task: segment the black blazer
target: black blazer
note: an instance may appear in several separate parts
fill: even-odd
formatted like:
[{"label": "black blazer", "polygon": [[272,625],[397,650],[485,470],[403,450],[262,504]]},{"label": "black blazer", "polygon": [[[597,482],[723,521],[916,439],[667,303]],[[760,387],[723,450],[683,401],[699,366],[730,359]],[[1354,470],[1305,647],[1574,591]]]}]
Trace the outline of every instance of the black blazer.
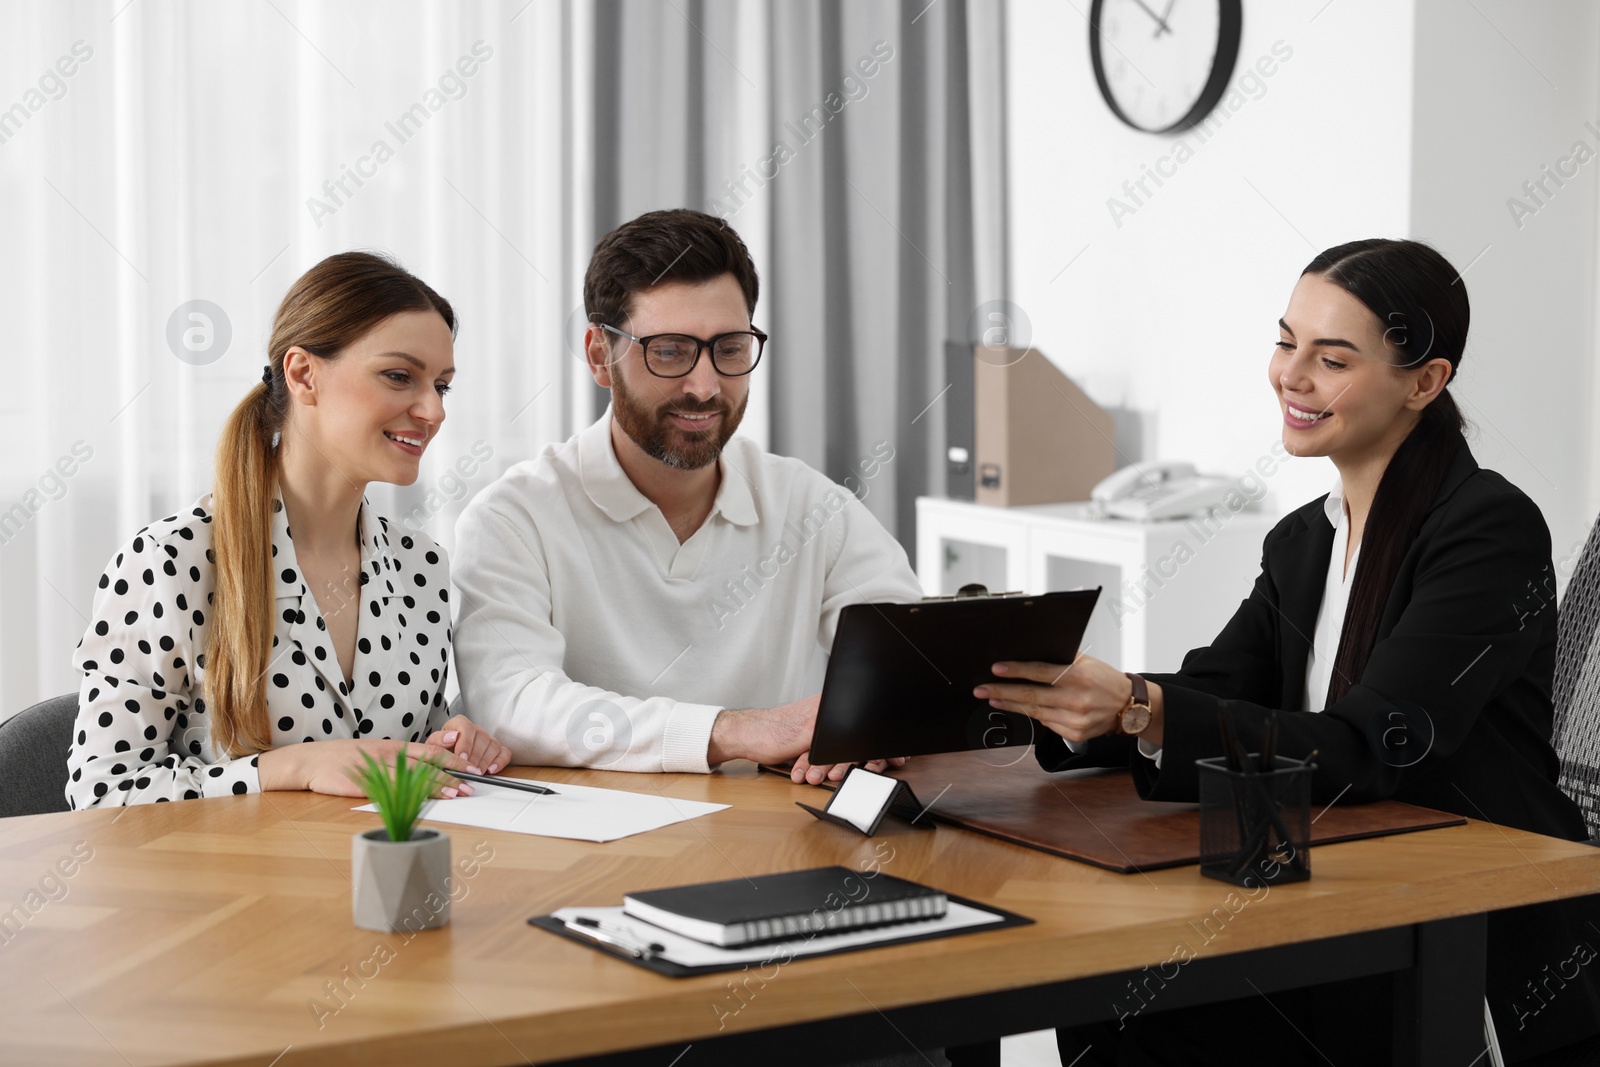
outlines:
[{"label": "black blazer", "polygon": [[[1580,810],[1558,787],[1559,764],[1551,745],[1556,628],[1549,531],[1536,504],[1497,473],[1481,469],[1465,447],[1461,448],[1397,574],[1365,672],[1343,699],[1319,712],[1301,712],[1308,656],[1335,536],[1319,498],[1284,518],[1264,541],[1262,570],[1251,593],[1211,645],[1191,651],[1176,674],[1146,676],[1162,686],[1166,706],[1161,769],[1123,738],[1097,738],[1078,756],[1048,732],[1035,750],[1046,770],[1129,763],[1140,794],[1148,800],[1196,801],[1195,759],[1222,755],[1216,713],[1226,707],[1247,747],[1257,749],[1267,710],[1281,708],[1279,753],[1297,758],[1318,750],[1313,802],[1355,803],[1388,797],[1573,841],[1588,837]],[[1557,993],[1534,994],[1527,986],[1572,957],[1578,940],[1600,950],[1600,898],[1586,898],[1491,916],[1489,995],[1505,1050],[1554,1047],[1600,1028],[1600,980],[1575,979]]]}]

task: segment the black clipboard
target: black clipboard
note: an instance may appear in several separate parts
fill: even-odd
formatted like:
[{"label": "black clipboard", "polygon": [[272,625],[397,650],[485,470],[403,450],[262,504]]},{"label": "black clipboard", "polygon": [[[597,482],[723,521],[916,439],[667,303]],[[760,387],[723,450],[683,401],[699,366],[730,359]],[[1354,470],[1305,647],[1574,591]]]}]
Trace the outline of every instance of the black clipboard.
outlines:
[{"label": "black clipboard", "polygon": [[1001,659],[1069,664],[1074,660],[1101,590],[1097,588],[1033,595],[1012,594],[963,596],[902,604],[856,604],[843,607],[829,660],[808,758],[815,764],[856,763],[882,758],[1034,744],[1036,722],[1024,715],[1000,711],[971,695],[975,686],[997,681],[989,666]]},{"label": "black clipboard", "polygon": [[[1000,921],[951,930],[911,933],[868,943],[821,949],[793,955],[792,962],[890,946],[1004,929],[1033,924],[1035,920],[1019,914],[947,893],[949,900],[977,910],[1000,916]],[[743,969],[754,965],[744,961],[690,966],[659,958],[642,958],[575,933],[551,914],[527,918],[529,924],[616,958],[668,977],[681,977]],[[828,934],[819,934],[812,941],[826,943]]]}]

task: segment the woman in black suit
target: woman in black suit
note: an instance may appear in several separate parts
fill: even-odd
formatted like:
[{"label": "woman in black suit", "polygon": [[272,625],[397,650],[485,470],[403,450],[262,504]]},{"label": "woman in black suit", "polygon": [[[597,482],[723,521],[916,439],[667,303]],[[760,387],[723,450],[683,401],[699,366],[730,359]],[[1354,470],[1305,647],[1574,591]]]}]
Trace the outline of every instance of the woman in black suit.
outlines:
[{"label": "woman in black suit", "polygon": [[[1462,417],[1448,389],[1461,360],[1470,317],[1464,283],[1442,255],[1418,242],[1373,239],[1330,248],[1307,265],[1291,297],[1268,369],[1292,455],[1329,457],[1339,472],[1335,491],[1292,512],[1267,536],[1255,588],[1211,645],[1189,652],[1177,674],[1147,676],[1150,715],[1130,707],[1135,678],[1087,655],[1072,664],[1000,663],[995,674],[1046,686],[998,682],[975,690],[995,707],[1033,715],[1051,731],[1036,748],[1041,764],[1052,770],[1130,761],[1138,791],[1148,800],[1195,801],[1195,759],[1222,755],[1217,714],[1226,710],[1246,747],[1257,749],[1269,711],[1278,711],[1280,754],[1301,758],[1317,751],[1314,802],[1362,802],[1388,797],[1574,841],[1587,837],[1579,809],[1557,786],[1558,762],[1551,745],[1557,618],[1540,593],[1552,585],[1550,535],[1537,505],[1500,475],[1479,467],[1464,442]],[[1554,995],[1533,984],[1587,946],[1600,946],[1600,909],[1590,897],[1490,916],[1488,998],[1508,1063],[1570,1043],[1600,1031],[1600,985],[1586,967]],[[1259,1014],[1263,1026],[1297,1022],[1274,1052],[1297,1049],[1319,1064],[1331,1044],[1387,1043],[1382,1006],[1357,1022],[1343,1015],[1349,999],[1313,994],[1127,1019],[1125,1025],[1060,1034],[1063,1064],[1217,1063],[1229,1058],[1224,1035],[1253,1032],[1239,1014]],[[1262,1054],[1257,1030],[1244,1056]]]}]

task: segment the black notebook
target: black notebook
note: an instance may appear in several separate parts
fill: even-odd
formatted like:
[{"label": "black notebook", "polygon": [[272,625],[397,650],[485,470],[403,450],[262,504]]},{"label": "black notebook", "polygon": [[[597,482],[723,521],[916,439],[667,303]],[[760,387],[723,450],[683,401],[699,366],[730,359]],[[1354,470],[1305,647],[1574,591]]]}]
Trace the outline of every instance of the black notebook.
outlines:
[{"label": "black notebook", "polygon": [[842,866],[836,866],[641,892],[624,897],[624,914],[697,941],[728,947],[940,917],[947,912],[947,897],[943,892],[881,873],[870,875]]}]

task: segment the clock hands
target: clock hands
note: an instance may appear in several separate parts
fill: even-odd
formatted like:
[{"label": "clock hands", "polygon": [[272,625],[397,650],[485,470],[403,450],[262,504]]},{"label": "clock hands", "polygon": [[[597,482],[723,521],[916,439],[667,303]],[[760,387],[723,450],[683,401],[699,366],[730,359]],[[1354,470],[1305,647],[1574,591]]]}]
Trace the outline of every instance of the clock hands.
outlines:
[{"label": "clock hands", "polygon": [[1176,0],[1167,0],[1167,4],[1161,16],[1160,25],[1156,35],[1157,37],[1163,31],[1170,33],[1170,26],[1166,24]]},{"label": "clock hands", "polygon": [[[1132,0],[1135,4],[1157,23],[1157,28],[1155,36],[1159,37],[1162,32],[1170,33],[1171,31],[1165,20],[1165,14],[1159,16],[1142,0]],[[1168,0],[1167,12],[1170,12],[1173,0]]]}]

